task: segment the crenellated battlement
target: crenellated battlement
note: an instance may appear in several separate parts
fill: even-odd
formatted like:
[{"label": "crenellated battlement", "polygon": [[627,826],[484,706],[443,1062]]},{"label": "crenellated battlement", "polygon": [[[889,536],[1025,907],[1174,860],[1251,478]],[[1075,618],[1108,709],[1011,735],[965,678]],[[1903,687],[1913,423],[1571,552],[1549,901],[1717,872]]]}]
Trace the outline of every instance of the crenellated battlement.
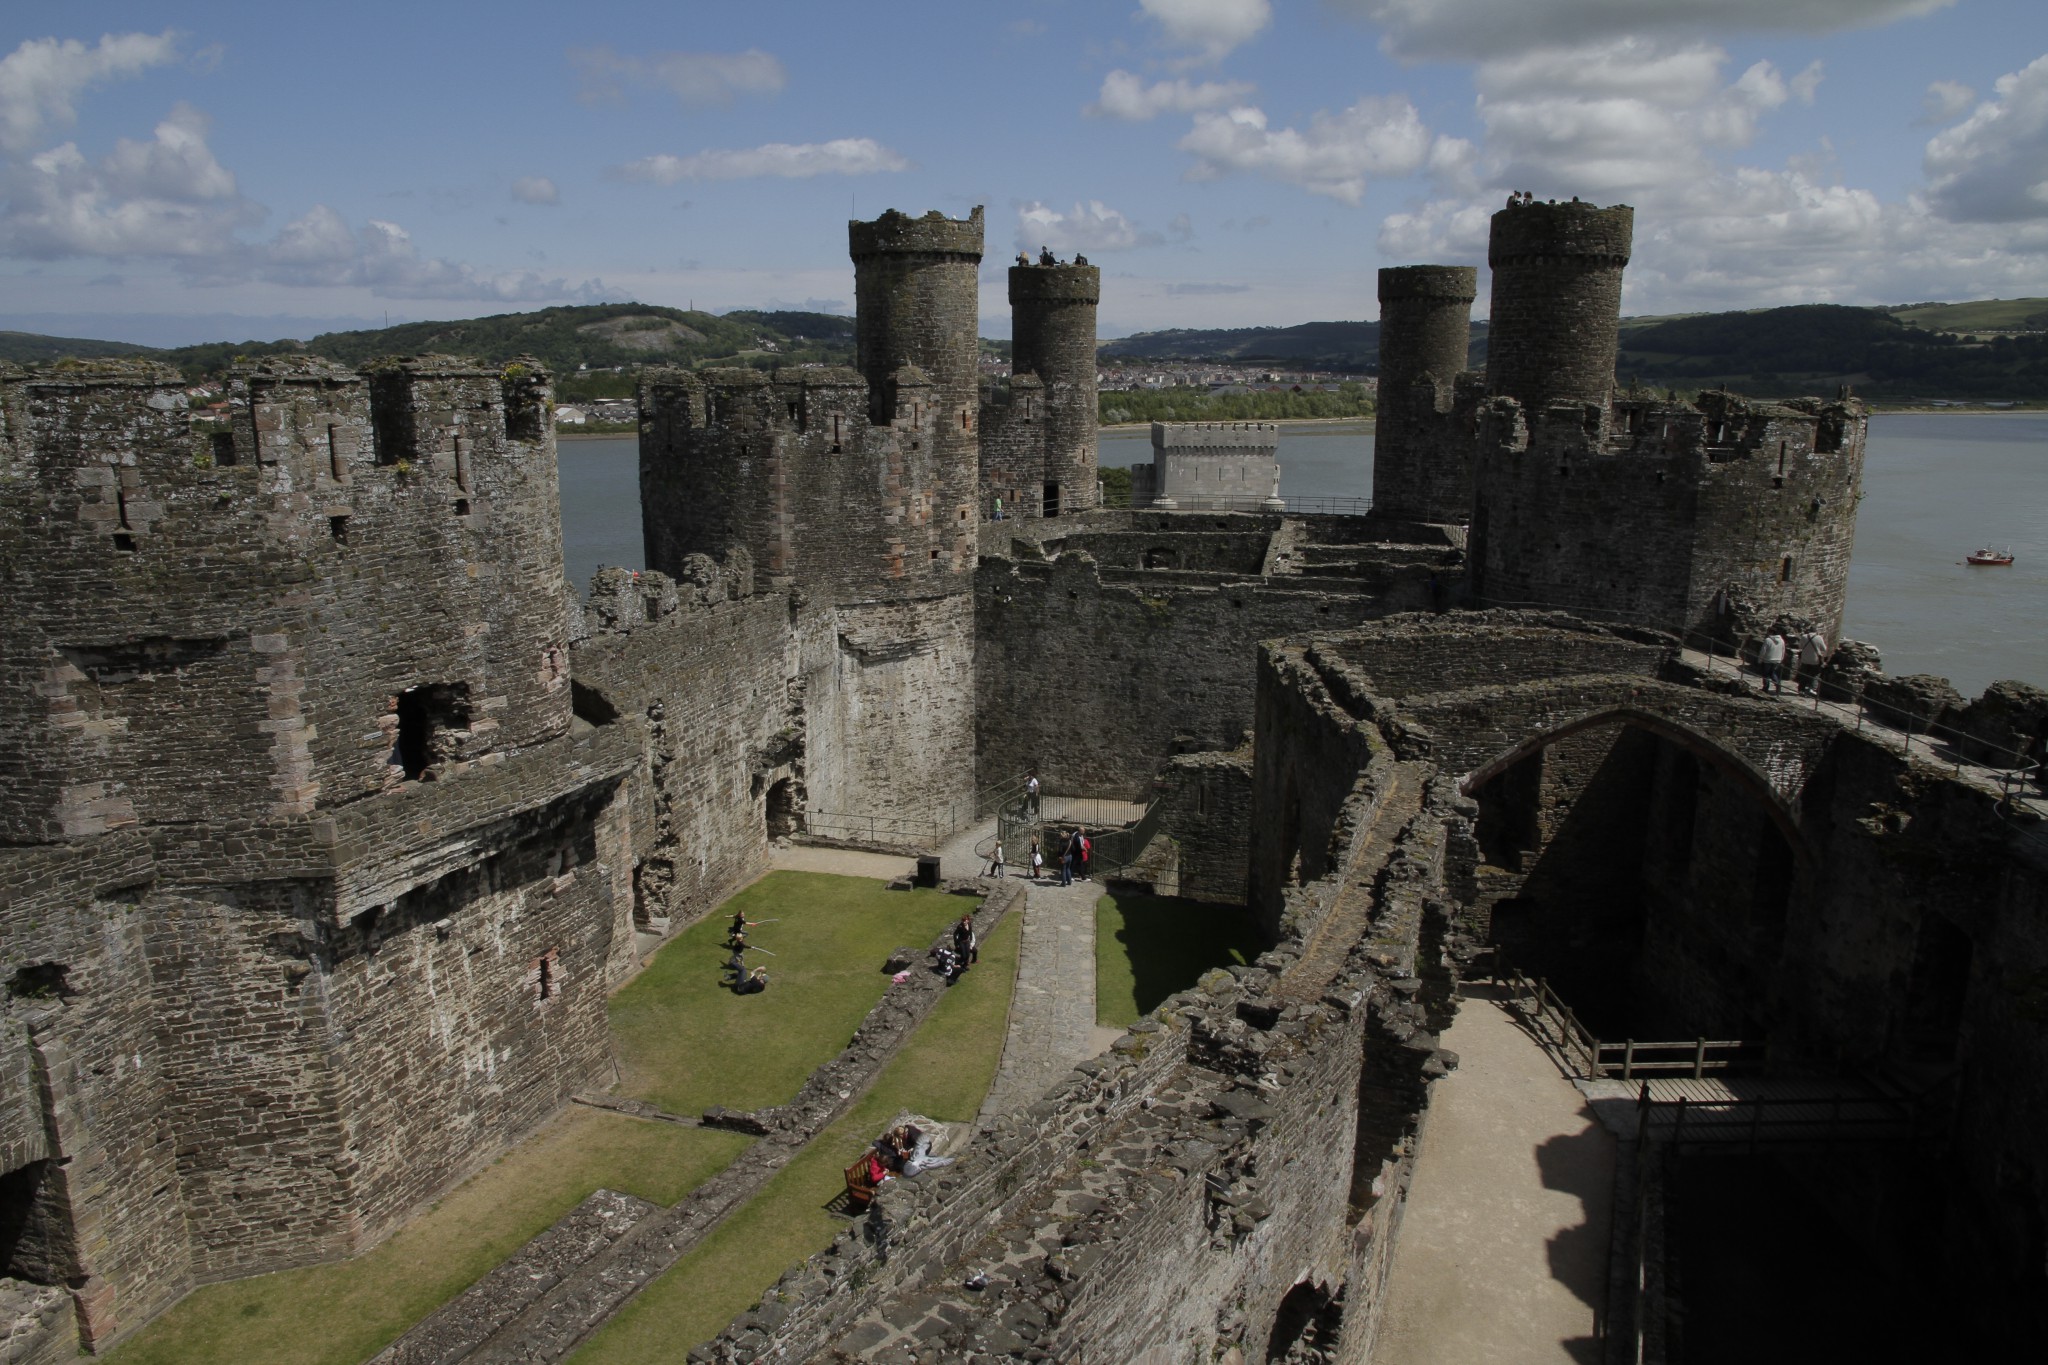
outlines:
[{"label": "crenellated battlement", "polygon": [[1629,262],[1632,247],[1633,209],[1625,204],[1606,208],[1574,199],[1568,202],[1514,202],[1494,215],[1488,253],[1489,265],[1496,270],[1504,266],[1566,261],[1575,261],[1619,270]]},{"label": "crenellated battlement", "polygon": [[982,254],[984,234],[984,209],[977,204],[966,219],[954,219],[934,209],[917,218],[892,209],[872,221],[849,221],[849,248],[855,261],[883,254],[972,257],[977,264]]}]

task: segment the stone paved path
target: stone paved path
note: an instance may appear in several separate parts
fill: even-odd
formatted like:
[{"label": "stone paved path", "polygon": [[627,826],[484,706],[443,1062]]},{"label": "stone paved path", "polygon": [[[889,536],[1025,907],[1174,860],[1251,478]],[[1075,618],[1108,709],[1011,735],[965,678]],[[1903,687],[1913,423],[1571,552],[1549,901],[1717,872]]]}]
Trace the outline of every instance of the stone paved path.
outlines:
[{"label": "stone paved path", "polygon": [[1468,996],[1442,1043],[1460,1056],[1459,1069],[1435,1085],[1390,1281],[1386,1315],[1373,1355],[1374,1365],[1562,1365],[1599,1360],[1598,1327],[1604,1311],[1610,1209],[1616,1141],[1539,1045],[1479,988],[1467,987]]},{"label": "stone paved path", "polygon": [[1096,882],[1077,882],[1070,887],[1030,884],[1025,910],[1019,965],[1004,1053],[996,1078],[980,1112],[981,1121],[1026,1107],[1036,1101],[1076,1063],[1099,1053],[1101,1046],[1095,1022],[1095,903],[1102,890]]}]

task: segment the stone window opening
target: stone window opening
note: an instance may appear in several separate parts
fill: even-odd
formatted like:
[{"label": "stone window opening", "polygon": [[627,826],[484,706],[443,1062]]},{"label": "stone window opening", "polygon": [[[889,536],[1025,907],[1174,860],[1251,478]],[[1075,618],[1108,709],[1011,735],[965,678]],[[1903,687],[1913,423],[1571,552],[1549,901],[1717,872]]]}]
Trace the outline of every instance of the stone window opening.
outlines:
[{"label": "stone window opening", "polygon": [[61,1185],[54,1178],[58,1163],[48,1160],[33,1161],[0,1175],[0,1277],[42,1285],[61,1285],[71,1278],[75,1269],[74,1232],[70,1226]]},{"label": "stone window opening", "polygon": [[764,818],[767,837],[771,840],[783,839],[797,832],[800,824],[797,809],[794,779],[785,777],[774,783],[767,791],[764,809]]},{"label": "stone window opening", "polygon": [[1048,482],[1043,485],[1043,506],[1042,515],[1047,518],[1057,517],[1060,513],[1060,485],[1056,482]]},{"label": "stone window opening", "polygon": [[1779,576],[1779,583],[1789,583],[1792,573],[1793,561],[1791,556],[1785,556],[1781,561]]},{"label": "stone window opening", "polygon": [[842,415],[834,413],[832,417],[832,442],[829,454],[842,454]]},{"label": "stone window opening", "polygon": [[[118,522],[120,532],[132,532],[134,528],[130,523],[127,492],[125,488],[117,486],[115,490]],[[123,538],[127,539],[131,542],[123,548],[133,549],[132,536],[126,537],[116,535],[117,545]]]},{"label": "stone window opening", "polygon": [[217,467],[231,467],[238,464],[238,456],[233,435],[229,432],[216,432],[210,437],[210,447],[212,459]]},{"label": "stone window opening", "polygon": [[643,599],[643,604],[645,619],[650,622],[659,621],[661,613],[661,599],[657,596],[648,596]]},{"label": "stone window opening", "polygon": [[16,970],[7,986],[7,994],[14,999],[44,1000],[67,1000],[78,993],[69,983],[70,967],[65,963],[43,962],[24,966]]},{"label": "stone window opening", "polygon": [[435,781],[437,766],[446,755],[444,751],[446,731],[468,728],[467,688],[466,684],[420,684],[399,694],[396,706],[400,726],[392,760],[402,768],[406,780]]},{"label": "stone window opening", "polygon": [[331,539],[336,543],[342,545],[347,545],[349,540],[349,515],[335,515],[328,518]]},{"label": "stone window opening", "polygon": [[1787,441],[1781,440],[1779,444],[1777,470],[1777,474],[1781,479],[1786,470],[1787,456]]},{"label": "stone window opening", "polygon": [[453,438],[453,453],[455,482],[458,490],[466,493],[470,491],[469,451],[467,438],[457,433]]},{"label": "stone window opening", "polygon": [[933,549],[929,551],[929,559],[935,562],[939,559],[940,553],[939,549]]},{"label": "stone window opening", "polygon": [[332,479],[337,482],[347,482],[346,464],[341,450],[338,425],[329,423],[325,430],[329,469]]},{"label": "stone window opening", "polygon": [[972,427],[971,425],[972,419],[970,409],[962,408],[959,413],[961,426],[962,431],[971,431]]},{"label": "stone window opening", "polygon": [[455,500],[453,506],[454,515],[458,517],[466,517],[471,515],[471,502],[465,498]]},{"label": "stone window opening", "polygon": [[559,948],[551,948],[530,962],[527,977],[536,1005],[543,1005],[558,996],[560,988]]}]

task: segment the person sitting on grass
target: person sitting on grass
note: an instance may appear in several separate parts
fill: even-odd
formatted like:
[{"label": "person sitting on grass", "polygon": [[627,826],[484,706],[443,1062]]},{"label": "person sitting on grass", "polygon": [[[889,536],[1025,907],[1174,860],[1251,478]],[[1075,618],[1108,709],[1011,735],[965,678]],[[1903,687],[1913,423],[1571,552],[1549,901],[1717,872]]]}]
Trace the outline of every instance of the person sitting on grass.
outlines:
[{"label": "person sitting on grass", "polygon": [[737,979],[733,988],[736,994],[747,995],[765,992],[769,983],[768,973],[765,968],[756,968]]}]

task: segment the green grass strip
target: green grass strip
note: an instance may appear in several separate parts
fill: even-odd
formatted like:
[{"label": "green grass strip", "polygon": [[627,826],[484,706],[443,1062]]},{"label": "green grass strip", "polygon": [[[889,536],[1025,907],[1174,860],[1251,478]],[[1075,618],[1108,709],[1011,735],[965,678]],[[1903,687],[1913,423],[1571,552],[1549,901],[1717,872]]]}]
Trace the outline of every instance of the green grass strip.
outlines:
[{"label": "green grass strip", "polygon": [[[611,1002],[610,1017],[621,1066],[619,1093],[652,1102],[673,1113],[696,1114],[715,1104],[746,1111],[788,1102],[811,1073],[840,1052],[890,982],[879,967],[896,946],[924,947],[971,903],[932,890],[892,891],[873,879],[777,870],[734,896],[716,913],[675,937]],[[750,931],[750,941],[768,952],[748,954],[748,962],[770,972],[770,989],[761,995],[737,996],[720,986],[727,926],[736,909],[763,924]]]},{"label": "green grass strip", "polygon": [[749,1142],[741,1135],[636,1120],[576,1106],[568,1109],[531,1138],[467,1181],[376,1248],[353,1259],[206,1286],[193,1292],[106,1358],[121,1365],[193,1365],[197,1362],[260,1361],[268,1365],[356,1365],[492,1269],[598,1188],[613,1188],[666,1206],[729,1164]]},{"label": "green grass strip", "polygon": [[747,1204],[634,1300],[572,1359],[579,1365],[672,1362],[757,1302],[788,1268],[826,1247],[845,1223],[823,1209],[844,1188],[843,1170],[899,1111],[908,1109],[942,1121],[969,1121],[975,1116],[999,1065],[1017,964],[1021,915],[1007,915],[982,947],[981,961],[954,986],[852,1110],[818,1136]]},{"label": "green grass strip", "polygon": [[1098,899],[1096,915],[1096,999],[1098,1024],[1126,1029],[1173,994],[1194,986],[1203,974],[1217,967],[1251,963],[1263,949],[1245,908],[1115,890]]}]

